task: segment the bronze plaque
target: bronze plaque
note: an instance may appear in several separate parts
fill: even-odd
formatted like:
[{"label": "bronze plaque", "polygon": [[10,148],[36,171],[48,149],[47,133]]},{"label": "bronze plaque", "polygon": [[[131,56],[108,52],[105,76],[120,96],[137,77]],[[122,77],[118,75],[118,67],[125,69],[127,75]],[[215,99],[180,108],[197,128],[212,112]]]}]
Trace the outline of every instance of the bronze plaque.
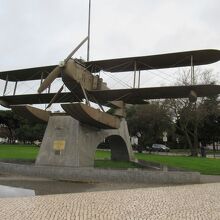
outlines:
[{"label": "bronze plaque", "polygon": [[55,140],[53,144],[53,149],[57,151],[57,150],[61,151],[59,150],[64,150],[65,146],[65,140]]}]

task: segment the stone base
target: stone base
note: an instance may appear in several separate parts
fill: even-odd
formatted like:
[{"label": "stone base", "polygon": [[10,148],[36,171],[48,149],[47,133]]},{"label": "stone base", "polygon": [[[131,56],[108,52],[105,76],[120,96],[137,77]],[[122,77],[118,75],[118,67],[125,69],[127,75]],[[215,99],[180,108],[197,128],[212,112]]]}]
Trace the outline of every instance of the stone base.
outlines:
[{"label": "stone base", "polygon": [[98,145],[105,140],[108,142],[111,150],[111,159],[119,161],[127,161],[134,160],[134,157],[131,145],[126,120],[122,119],[119,129],[108,129],[110,130],[99,129],[82,124],[78,121],[69,116],[51,116],[48,123],[47,127],[39,153],[36,162],[37,165],[65,166],[78,167],[90,167],[94,166],[95,153]]},{"label": "stone base", "polygon": [[0,162],[0,172],[2,173],[19,175],[37,177],[43,178],[47,178],[59,180],[66,180],[80,182],[107,182],[130,183],[138,183],[155,184],[159,185],[164,184],[191,184],[200,183],[200,174],[197,172],[163,171],[150,171],[142,169],[133,169],[121,170],[117,169],[115,170],[109,169],[89,168],[85,167],[83,168],[48,166],[16,164]]}]

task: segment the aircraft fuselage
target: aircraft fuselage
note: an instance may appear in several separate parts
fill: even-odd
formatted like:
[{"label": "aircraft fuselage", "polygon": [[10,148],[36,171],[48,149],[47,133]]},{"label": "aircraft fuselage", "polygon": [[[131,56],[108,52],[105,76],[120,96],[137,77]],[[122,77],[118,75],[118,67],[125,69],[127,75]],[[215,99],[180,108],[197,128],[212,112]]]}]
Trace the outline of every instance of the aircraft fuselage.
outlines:
[{"label": "aircraft fuselage", "polygon": [[[88,91],[95,90],[104,90],[108,89],[107,85],[102,81],[104,80],[97,75],[94,75],[84,67],[75,61],[75,60],[72,59],[68,61],[63,70],[62,77],[65,84],[70,90],[70,91],[77,86],[81,85],[84,89]],[[67,82],[67,77],[71,82],[71,83]]]}]

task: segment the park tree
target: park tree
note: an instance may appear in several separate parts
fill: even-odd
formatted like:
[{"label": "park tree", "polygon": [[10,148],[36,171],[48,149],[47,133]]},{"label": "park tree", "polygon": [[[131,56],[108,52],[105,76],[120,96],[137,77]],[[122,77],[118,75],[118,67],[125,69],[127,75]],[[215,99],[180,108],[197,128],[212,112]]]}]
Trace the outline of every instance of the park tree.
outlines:
[{"label": "park tree", "polygon": [[43,137],[46,127],[46,125],[41,123],[39,123],[31,122],[25,119],[21,118],[20,118],[19,122],[19,126],[15,131],[15,135],[17,140],[24,143],[32,143],[37,140],[41,141]]},{"label": "park tree", "polygon": [[163,132],[166,131],[169,133],[173,132],[172,131],[172,126],[168,109],[163,105],[159,102],[152,102],[152,103],[144,105],[137,105],[129,106],[127,109],[127,115],[126,117],[128,124],[130,135],[135,136],[138,132],[142,135],[141,136],[139,140],[140,144],[144,146],[146,145],[150,145],[154,143],[161,142],[162,140]]},{"label": "park tree", "polygon": [[8,110],[8,111],[1,110],[0,113],[0,126],[5,128],[4,130],[8,129],[7,130],[8,132],[4,134],[7,134],[8,142],[10,143],[14,143],[16,138],[15,135],[15,131],[19,126],[19,122],[18,118],[13,112]]},{"label": "park tree", "polygon": [[[189,99],[179,99],[165,100],[164,104],[169,108],[174,119],[174,123],[176,128],[176,133],[181,136],[183,136],[185,141],[186,145],[190,148],[192,156],[198,156],[198,152],[200,139],[201,135],[198,133],[201,131],[200,127],[204,126],[204,120],[208,118],[211,113],[209,110],[207,103],[207,97],[203,98],[198,98],[196,102],[190,102]],[[195,70],[196,76],[193,83],[197,84],[215,84],[215,80],[212,76],[212,71],[207,70],[203,71],[199,69]],[[191,71],[183,71],[180,78],[178,81],[177,85],[189,85],[193,82],[190,81],[191,75]],[[216,106],[216,102],[211,103]]]},{"label": "park tree", "polygon": [[[7,136],[9,143],[14,143],[16,139],[17,140],[21,141],[24,143],[28,142],[31,143],[36,140],[42,140],[46,127],[46,125],[41,123],[33,122],[31,122],[21,117],[13,112],[9,110],[7,111],[2,111],[4,110],[0,111],[0,127],[4,127],[4,132],[6,129],[10,132],[7,132]],[[5,132],[4,135],[6,134]]]},{"label": "park tree", "polygon": [[207,144],[212,144],[213,146],[214,151],[215,149],[215,143],[220,141],[220,112],[219,105],[218,107],[219,101],[217,100],[217,96],[212,96],[214,97],[208,97],[200,106],[201,111],[205,112],[205,116],[203,122],[203,123],[199,128],[199,137],[201,141],[202,142],[206,145]]}]

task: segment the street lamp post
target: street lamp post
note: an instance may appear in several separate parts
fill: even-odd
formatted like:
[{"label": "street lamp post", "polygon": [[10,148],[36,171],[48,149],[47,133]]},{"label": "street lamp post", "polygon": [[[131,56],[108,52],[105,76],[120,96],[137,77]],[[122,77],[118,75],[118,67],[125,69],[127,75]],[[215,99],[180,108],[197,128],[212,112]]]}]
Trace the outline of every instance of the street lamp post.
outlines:
[{"label": "street lamp post", "polygon": [[88,35],[87,50],[87,63],[90,59],[90,30],[91,16],[91,0],[89,0],[89,6],[88,21]]}]

